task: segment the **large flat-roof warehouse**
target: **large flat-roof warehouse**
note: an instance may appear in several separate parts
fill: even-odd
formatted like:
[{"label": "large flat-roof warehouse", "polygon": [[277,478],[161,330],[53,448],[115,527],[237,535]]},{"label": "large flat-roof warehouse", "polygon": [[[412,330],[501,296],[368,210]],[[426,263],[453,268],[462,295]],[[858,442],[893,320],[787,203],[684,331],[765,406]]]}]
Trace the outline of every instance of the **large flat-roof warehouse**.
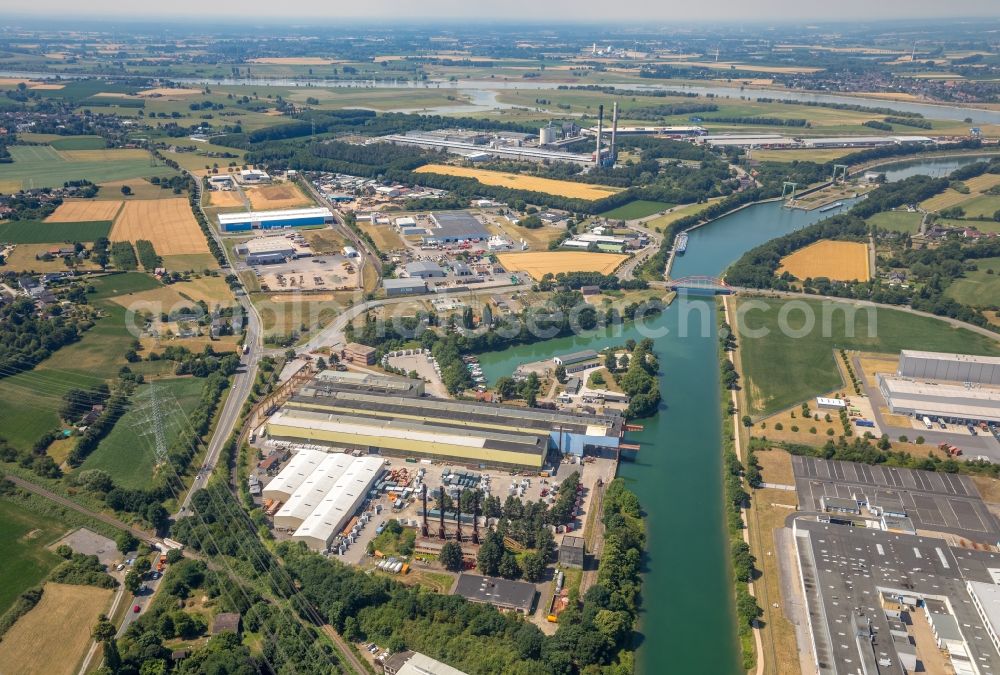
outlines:
[{"label": "large flat-roof warehouse", "polygon": [[380,452],[384,454],[444,459],[485,466],[541,469],[550,453],[582,455],[587,447],[598,453],[617,453],[624,428],[624,419],[617,415],[597,416],[483,403],[446,400],[407,395],[394,395],[385,390],[362,391],[352,382],[339,385],[336,379],[321,376],[298,391],[268,420],[266,434],[276,439]]},{"label": "large flat-roof warehouse", "polygon": [[217,215],[220,228],[223,232],[246,231],[253,229],[272,229],[286,227],[320,225],[333,222],[333,214],[329,209],[321,207],[309,208],[263,211],[252,211],[233,213],[225,213]]}]

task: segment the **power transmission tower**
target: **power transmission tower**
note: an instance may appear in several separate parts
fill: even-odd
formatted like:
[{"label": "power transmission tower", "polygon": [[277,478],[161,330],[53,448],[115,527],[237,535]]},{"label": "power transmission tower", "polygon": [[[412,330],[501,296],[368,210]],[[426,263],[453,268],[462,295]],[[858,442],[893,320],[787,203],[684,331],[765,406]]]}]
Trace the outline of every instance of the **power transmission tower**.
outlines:
[{"label": "power transmission tower", "polygon": [[147,440],[151,439],[156,463],[158,465],[167,461],[167,432],[172,421],[176,421],[171,413],[179,408],[175,399],[168,393],[161,391],[161,387],[154,385],[150,385],[149,389],[136,397],[138,405],[132,408],[133,420],[131,424],[137,436]]}]

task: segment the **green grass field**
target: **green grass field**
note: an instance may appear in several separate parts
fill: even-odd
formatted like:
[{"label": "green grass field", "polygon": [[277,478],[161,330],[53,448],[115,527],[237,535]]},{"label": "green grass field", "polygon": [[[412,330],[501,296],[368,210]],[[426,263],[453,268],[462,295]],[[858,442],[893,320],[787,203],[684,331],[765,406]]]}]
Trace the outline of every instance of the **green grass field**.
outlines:
[{"label": "green grass field", "polygon": [[157,162],[153,165],[151,158],[124,158],[109,161],[105,159],[77,160],[68,159],[51,146],[15,146],[8,147],[14,162],[0,165],[0,184],[9,185],[17,184],[24,189],[61,186],[67,181],[85,179],[97,183],[153,176],[175,175],[176,171]]},{"label": "green grass field", "polygon": [[158,287],[160,283],[148,275],[138,273],[125,273],[96,278],[91,281],[97,292],[88,295],[89,301],[106,313],[78,342],[63,347],[30,371],[0,379],[0,407],[2,411],[0,435],[16,447],[27,450],[44,433],[61,425],[58,414],[63,394],[69,389],[92,387],[113,377],[125,362],[123,355],[135,338],[126,328],[126,310],[118,304],[106,300],[111,297]]},{"label": "green grass field", "polygon": [[902,232],[907,232],[913,234],[917,232],[924,215],[918,212],[896,211],[888,211],[886,212],[881,212],[869,218],[867,222],[886,230]]},{"label": "green grass field", "polygon": [[119,485],[128,488],[143,488],[150,485],[154,474],[154,447],[152,437],[139,435],[144,426],[137,407],[148,401],[154,387],[164,409],[164,427],[168,447],[186,427],[186,416],[192,412],[199,402],[204,379],[186,377],[161,380],[141,387],[132,398],[132,407],[118,422],[113,429],[81,466],[79,470],[101,469],[109,473]]},{"label": "green grass field", "polygon": [[982,307],[1000,305],[1000,256],[972,261],[979,269],[974,272],[966,272],[964,277],[953,282],[947,289],[945,295],[963,304]]},{"label": "green grass field", "polygon": [[0,559],[3,563],[0,567],[0,614],[6,611],[22,592],[39,583],[62,559],[45,547],[63,535],[67,528],[49,518],[42,517],[8,502],[0,501]]},{"label": "green grass field", "polygon": [[961,205],[964,209],[967,217],[976,218],[982,217],[987,218],[992,218],[996,213],[1000,212],[1000,196],[994,195],[980,195],[969,200]]},{"label": "green grass field", "polygon": [[66,136],[54,140],[49,143],[55,150],[80,150],[103,149],[107,147],[105,139],[99,136]]},{"label": "green grass field", "polygon": [[645,200],[637,200],[600,214],[601,217],[617,220],[632,220],[647,217],[668,209],[674,206],[674,204]]},{"label": "green grass field", "polygon": [[8,224],[0,225],[0,241],[12,243],[29,244],[59,243],[68,242],[92,242],[101,237],[107,237],[112,225],[112,221],[95,221],[72,223],[52,223],[37,221],[13,221]]},{"label": "green grass field", "polygon": [[[740,306],[752,301],[760,308],[747,311],[742,325],[752,330],[766,328],[770,332],[764,337],[742,337],[740,341],[745,386],[753,414],[772,413],[842,386],[833,351],[839,348],[896,354],[901,348],[1000,356],[1000,343],[968,330],[953,328],[943,321],[889,309],[871,310],[875,317],[875,336],[869,334],[869,309],[859,309],[853,316],[853,337],[848,335],[845,309],[851,308],[844,303],[824,303],[812,300],[796,300],[794,312],[787,310],[787,327],[792,331],[804,329],[803,308],[809,309],[816,320],[813,328],[804,338],[785,335],[779,328],[779,311],[786,301],[769,299],[740,300]],[[824,330],[824,305],[833,310],[826,312],[828,330]]]}]

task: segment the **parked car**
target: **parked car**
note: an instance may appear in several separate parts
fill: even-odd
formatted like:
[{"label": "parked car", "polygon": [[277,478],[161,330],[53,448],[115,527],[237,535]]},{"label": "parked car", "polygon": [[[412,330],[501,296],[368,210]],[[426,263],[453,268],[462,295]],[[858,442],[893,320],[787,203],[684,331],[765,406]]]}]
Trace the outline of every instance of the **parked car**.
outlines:
[{"label": "parked car", "polygon": [[140,605],[137,604],[133,606],[133,612],[138,614],[141,610],[141,609]]}]

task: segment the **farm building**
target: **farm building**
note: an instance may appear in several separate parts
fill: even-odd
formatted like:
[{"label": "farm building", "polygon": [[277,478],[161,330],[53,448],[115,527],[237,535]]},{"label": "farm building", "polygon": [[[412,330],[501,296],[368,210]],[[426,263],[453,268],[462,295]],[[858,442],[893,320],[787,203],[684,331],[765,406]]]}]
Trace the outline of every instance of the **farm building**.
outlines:
[{"label": "farm building", "polygon": [[352,342],[347,344],[343,351],[343,358],[353,363],[365,365],[370,365],[374,364],[376,355],[376,348],[370,346]]},{"label": "farm building", "polygon": [[470,213],[465,211],[431,213],[431,219],[435,226],[429,230],[429,234],[423,238],[425,244],[443,244],[487,240],[491,236],[489,230]]},{"label": "farm building", "polygon": [[406,264],[405,268],[407,275],[411,278],[418,278],[422,279],[444,277],[446,272],[436,263],[431,261],[418,260]]},{"label": "farm building", "polygon": [[388,297],[420,294],[428,292],[427,283],[425,280],[417,278],[405,278],[403,279],[383,279],[383,287]]},{"label": "farm building", "polygon": [[443,663],[421,653],[407,650],[393,654],[385,659],[383,663],[383,669],[384,675],[466,675],[464,672]]},{"label": "farm building", "polygon": [[218,214],[220,229],[224,232],[249,231],[255,229],[273,229],[289,227],[322,225],[333,221],[333,214],[328,208],[311,208],[291,209],[268,211],[256,211]]},{"label": "farm building", "polygon": [[275,478],[269,482],[263,490],[262,495],[265,499],[269,499],[285,503],[320,463],[327,453],[319,450],[301,449],[293,456],[285,468],[281,470]]},{"label": "farm building", "polygon": [[528,616],[532,611],[537,593],[534,585],[526,582],[509,580],[463,573],[459,577],[454,592],[472,602],[492,605],[502,611],[515,611]]},{"label": "farm building", "polygon": [[542,468],[550,452],[581,455],[587,450],[600,454],[617,452],[623,433],[623,419],[617,415],[600,416],[513,407],[492,404],[387,395],[376,392],[343,391],[311,384],[299,389],[268,422],[267,432],[272,438],[365,450],[377,450],[387,455],[433,459],[437,458],[507,468]]},{"label": "farm building", "polygon": [[235,251],[237,255],[245,257],[246,263],[250,265],[271,264],[285,262],[296,257],[296,247],[285,237],[278,236],[274,237],[263,237],[250,240],[236,246]]},{"label": "farm building", "polygon": [[900,377],[991,385],[1000,385],[1000,357],[991,357],[909,350],[901,350],[897,373]]}]

